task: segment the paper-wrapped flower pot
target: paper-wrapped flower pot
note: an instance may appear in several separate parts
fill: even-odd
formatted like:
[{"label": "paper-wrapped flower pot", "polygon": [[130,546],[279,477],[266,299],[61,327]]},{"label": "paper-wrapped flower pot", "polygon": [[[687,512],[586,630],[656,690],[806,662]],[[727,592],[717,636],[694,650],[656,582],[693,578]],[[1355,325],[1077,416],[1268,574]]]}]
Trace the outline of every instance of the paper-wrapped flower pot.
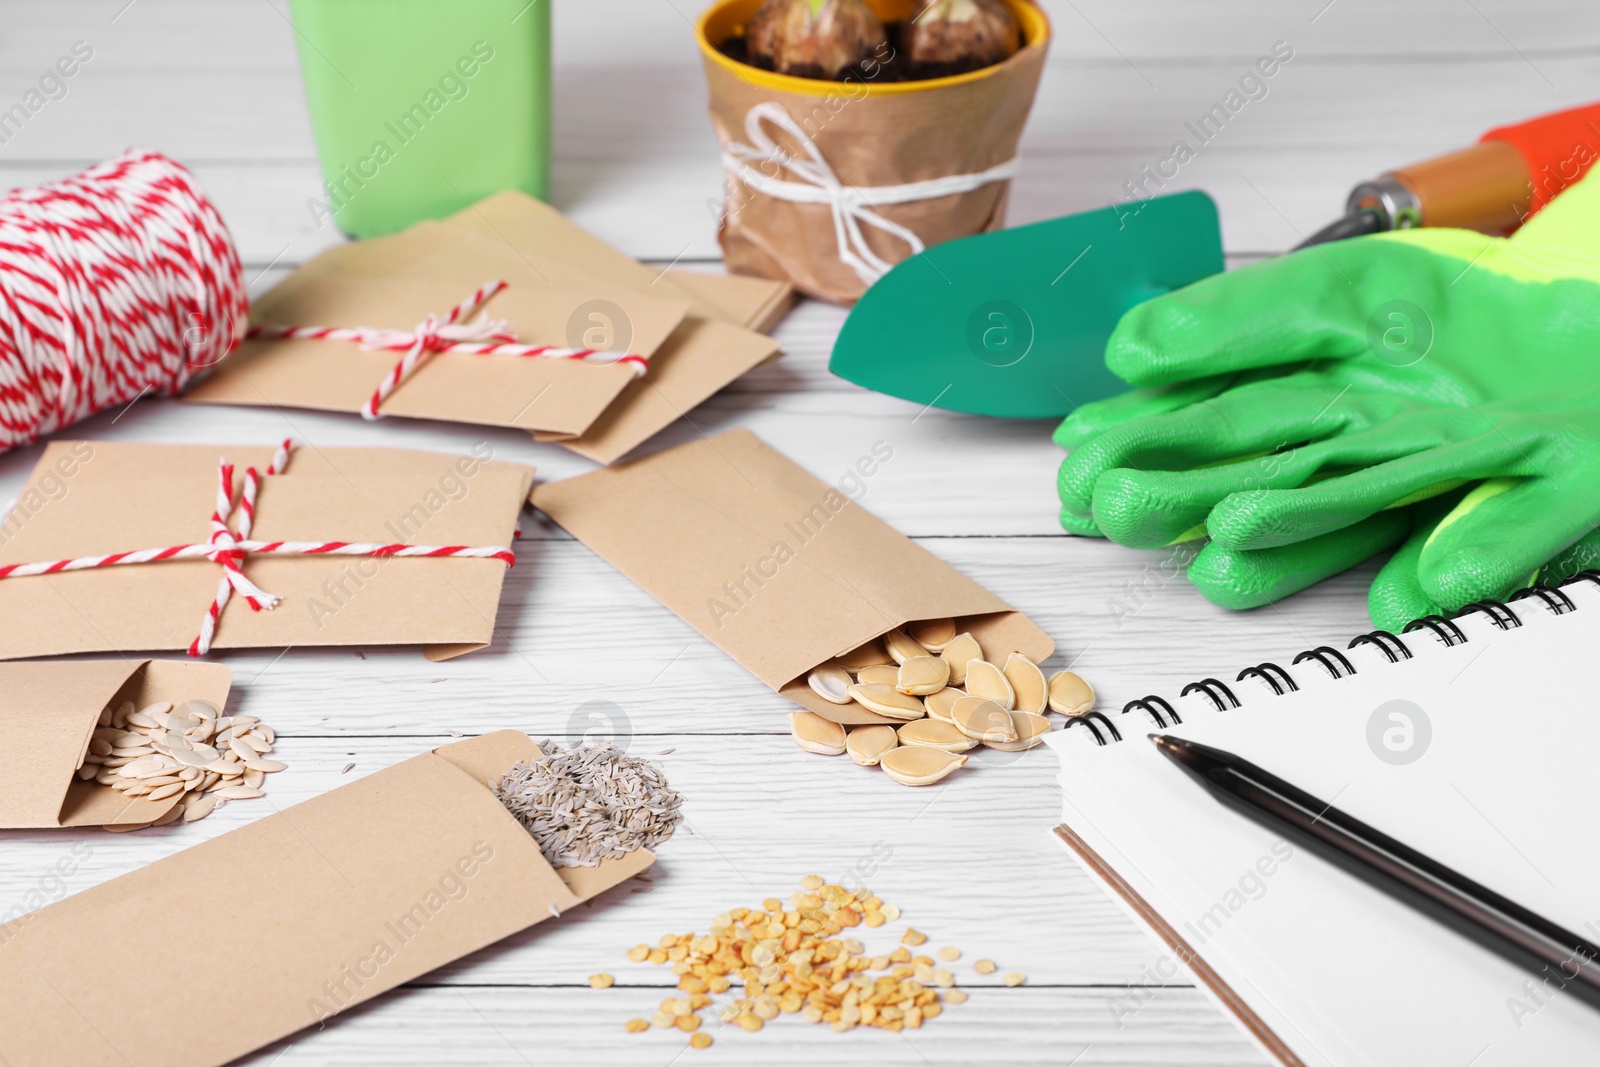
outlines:
[{"label": "paper-wrapped flower pot", "polygon": [[[877,80],[890,56],[869,58],[836,81],[787,76],[741,62],[722,51],[725,43],[740,37],[762,0],[716,0],[697,22],[697,33],[708,81],[712,121],[722,149],[726,175],[719,238],[729,270],[789,281],[809,296],[849,304],[895,264],[931,245],[1002,226],[1021,133],[1043,69],[1051,31],[1045,15],[1028,0],[1002,0],[1018,20],[1023,46],[999,64],[960,74],[917,81]],[[911,14],[911,0],[866,0],[885,23],[903,21]]]}]

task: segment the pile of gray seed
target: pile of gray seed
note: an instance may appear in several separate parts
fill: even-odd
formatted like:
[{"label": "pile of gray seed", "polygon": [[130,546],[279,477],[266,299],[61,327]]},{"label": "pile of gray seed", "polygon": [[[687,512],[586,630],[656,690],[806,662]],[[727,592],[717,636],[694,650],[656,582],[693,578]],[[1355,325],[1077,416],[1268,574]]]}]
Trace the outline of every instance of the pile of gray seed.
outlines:
[{"label": "pile of gray seed", "polygon": [[639,848],[653,848],[669,838],[682,818],[680,794],[670,788],[659,766],[626,754],[607,743],[567,749],[546,739],[538,744],[543,755],[533,761],[520,761],[492,786],[494,794],[534,837],[547,861],[554,867],[591,867],[604,859],[620,857]]}]

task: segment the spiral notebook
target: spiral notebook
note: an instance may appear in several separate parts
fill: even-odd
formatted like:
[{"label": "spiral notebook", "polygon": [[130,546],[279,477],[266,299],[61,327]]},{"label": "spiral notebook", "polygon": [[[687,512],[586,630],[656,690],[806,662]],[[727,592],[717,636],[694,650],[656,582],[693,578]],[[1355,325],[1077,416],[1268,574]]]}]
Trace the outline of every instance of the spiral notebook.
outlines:
[{"label": "spiral notebook", "polygon": [[1594,787],[1600,742],[1600,574],[1531,591],[1508,604],[1486,603],[1453,620],[1432,616],[1395,635],[1380,631],[1304,652],[1285,665],[1265,663],[1192,683],[1179,694],[1133,701],[1120,713],[1094,713],[1048,736],[1061,761],[1062,842],[1156,938],[1148,959],[1106,1003],[1119,1026],[1134,1025],[1140,1009],[1162,982],[1194,983],[1234,1017],[1270,1058],[1284,1064],[1494,1067],[1600,1061],[1600,1012],[1567,988],[1559,971],[1533,974],[1221,804],[1157,752],[1145,735],[1163,730],[1236,753],[1592,941],[1600,937],[1600,805]]}]

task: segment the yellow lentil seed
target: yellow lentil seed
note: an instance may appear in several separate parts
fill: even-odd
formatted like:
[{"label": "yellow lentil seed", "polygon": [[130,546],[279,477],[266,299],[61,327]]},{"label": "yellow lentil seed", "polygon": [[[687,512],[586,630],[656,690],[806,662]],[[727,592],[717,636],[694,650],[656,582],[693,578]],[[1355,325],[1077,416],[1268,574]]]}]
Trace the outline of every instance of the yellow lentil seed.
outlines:
[{"label": "yellow lentil seed", "polygon": [[675,1020],[675,1025],[679,1030],[690,1032],[697,1030],[701,1024],[701,1020],[699,1016],[690,1014],[680,1016]]},{"label": "yellow lentil seed", "polygon": [[1025,983],[1027,977],[1023,974],[1018,972],[1009,972],[1003,975],[1002,980],[1006,987],[1016,987]]},{"label": "yellow lentil seed", "polygon": [[611,987],[614,983],[614,977],[606,973],[599,973],[590,976],[588,980],[590,987],[594,989],[605,989]]},{"label": "yellow lentil seed", "polygon": [[636,1033],[643,1032],[649,1029],[651,1024],[648,1020],[641,1018],[631,1018],[625,1022],[625,1032],[630,1033]]},{"label": "yellow lentil seed", "polygon": [[945,1001],[951,1004],[959,1005],[966,1002],[968,995],[966,991],[959,989],[951,989],[943,994]]},{"label": "yellow lentil seed", "polygon": [[713,1043],[713,1038],[709,1033],[699,1032],[692,1035],[689,1042],[690,1046],[697,1049],[702,1049],[709,1048]]},{"label": "yellow lentil seed", "polygon": [[902,938],[903,943],[910,946],[919,946],[926,942],[927,936],[914,928],[908,928]]},{"label": "yellow lentil seed", "polygon": [[751,1032],[756,1032],[762,1029],[765,1024],[762,1018],[749,1012],[739,1014],[736,1020],[737,1025],[746,1031]]},{"label": "yellow lentil seed", "polygon": [[980,959],[973,964],[973,968],[976,973],[984,975],[992,974],[996,970],[996,966],[995,962],[989,959]]},{"label": "yellow lentil seed", "polygon": [[649,946],[644,944],[640,944],[629,950],[628,949],[627,958],[634,962],[643,962],[649,957],[651,950]]},{"label": "yellow lentil seed", "polygon": [[937,954],[940,959],[947,962],[952,962],[959,959],[961,955],[961,951],[957,948],[953,947],[944,947],[939,949]]}]

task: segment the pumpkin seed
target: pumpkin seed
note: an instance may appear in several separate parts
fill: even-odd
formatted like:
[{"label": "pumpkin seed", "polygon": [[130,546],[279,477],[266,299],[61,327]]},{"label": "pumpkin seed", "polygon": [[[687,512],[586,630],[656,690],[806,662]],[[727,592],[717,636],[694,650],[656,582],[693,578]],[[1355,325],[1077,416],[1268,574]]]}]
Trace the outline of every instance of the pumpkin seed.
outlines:
[{"label": "pumpkin seed", "polygon": [[856,674],[856,682],[868,684],[878,684],[897,685],[899,677],[899,667],[894,665],[882,664],[865,667]]},{"label": "pumpkin seed", "polygon": [[184,810],[182,818],[186,822],[195,822],[209,815],[218,806],[218,801],[214,795],[199,796],[192,794]]},{"label": "pumpkin seed", "polygon": [[969,695],[956,701],[952,709],[953,724],[970,738],[980,741],[1008,742],[1018,740],[1017,731],[1011,720],[1011,713],[993,701],[980,697]]},{"label": "pumpkin seed", "polygon": [[924,698],[924,705],[929,717],[947,722],[952,722],[951,713],[955,701],[966,695],[961,689],[951,687],[947,687]]},{"label": "pumpkin seed", "polygon": [[902,746],[886,752],[880,759],[880,766],[895,781],[908,786],[920,786],[932,784],[942,779],[967,762],[967,756],[924,746]]},{"label": "pumpkin seed", "polygon": [[1011,711],[1009,716],[1018,738],[1013,741],[984,741],[986,746],[997,750],[1011,752],[1021,752],[1040,744],[1050,729],[1049,720],[1043,715],[1022,711]]},{"label": "pumpkin seed", "polygon": [[969,751],[979,743],[965,734],[952,723],[930,718],[910,722],[899,728],[898,735],[899,743],[903,745],[931,747],[957,753]]},{"label": "pumpkin seed", "polygon": [[791,712],[791,734],[797,745],[805,751],[825,755],[836,755],[844,753],[846,739],[843,727],[809,711]]},{"label": "pumpkin seed", "polygon": [[1061,670],[1051,675],[1048,683],[1049,703],[1050,710],[1069,716],[1084,714],[1093,708],[1096,699],[1093,688],[1077,674],[1069,670]]},{"label": "pumpkin seed", "polygon": [[956,635],[956,625],[953,618],[922,620],[906,624],[905,631],[911,638],[931,651],[939,653]]},{"label": "pumpkin seed", "polygon": [[1015,694],[1011,685],[999,667],[985,659],[973,659],[966,665],[966,691],[970,696],[986,698],[993,701],[1009,711],[1015,706]]},{"label": "pumpkin seed", "polygon": [[1020,651],[1012,651],[1007,659],[1002,672],[1014,691],[1014,710],[1043,715],[1047,707],[1048,689],[1044,674],[1036,664]]},{"label": "pumpkin seed", "polygon": [[950,666],[949,684],[959,686],[965,682],[967,666],[970,660],[982,658],[982,650],[975,638],[969,633],[962,633],[953,638],[939,654]]},{"label": "pumpkin seed", "polygon": [[831,661],[812,670],[808,677],[808,684],[817,695],[832,703],[839,704],[848,704],[851,700],[848,690],[852,680],[848,672],[836,663]]},{"label": "pumpkin seed", "polygon": [[877,765],[882,755],[899,744],[894,727],[886,725],[869,725],[853,728],[846,736],[846,752],[854,762],[863,766],[872,766]]},{"label": "pumpkin seed", "polygon": [[847,670],[857,671],[865,667],[880,664],[889,664],[893,662],[885,651],[881,641],[874,639],[851,651],[836,657],[837,662]]},{"label": "pumpkin seed", "polygon": [[905,634],[902,630],[896,629],[885,634],[883,640],[888,653],[896,664],[902,664],[907,660],[914,657],[926,655],[927,651],[922,645]]},{"label": "pumpkin seed", "polygon": [[942,659],[928,654],[909,658],[899,665],[896,687],[900,692],[910,695],[922,696],[932,694],[944,688],[949,676],[949,664]]},{"label": "pumpkin seed", "polygon": [[870,710],[889,717],[905,720],[922,718],[926,710],[918,698],[898,691],[892,685],[870,684],[850,686],[849,692],[856,702]]}]

